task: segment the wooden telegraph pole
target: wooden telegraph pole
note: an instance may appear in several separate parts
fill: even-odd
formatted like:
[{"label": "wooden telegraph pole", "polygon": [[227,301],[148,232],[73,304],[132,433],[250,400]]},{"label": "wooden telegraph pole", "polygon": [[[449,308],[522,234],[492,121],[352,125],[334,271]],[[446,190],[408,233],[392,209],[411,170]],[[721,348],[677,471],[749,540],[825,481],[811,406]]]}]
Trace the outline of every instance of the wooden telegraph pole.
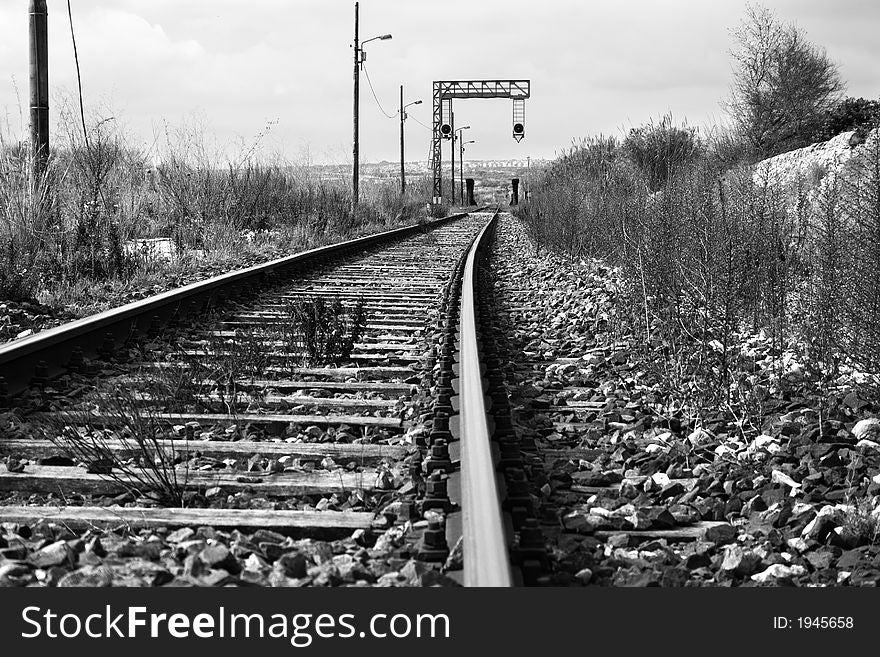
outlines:
[{"label": "wooden telegraph pole", "polygon": [[399,107],[400,129],[400,163],[401,185],[401,194],[405,193],[405,169],[404,132],[404,123],[405,119],[404,108],[404,92],[403,85],[400,85],[400,103]]},{"label": "wooden telegraph pole", "polygon": [[48,50],[47,27],[47,0],[30,0],[29,11],[29,30],[30,130],[31,146],[33,157],[33,182],[36,183],[45,172],[49,155],[49,115],[48,92]]},{"label": "wooden telegraph pole", "polygon": [[358,31],[358,3],[355,1],[354,46],[354,62],[353,79],[354,83],[353,102],[353,177],[351,211],[353,220],[356,217],[358,205],[359,185],[359,79],[360,49]]}]

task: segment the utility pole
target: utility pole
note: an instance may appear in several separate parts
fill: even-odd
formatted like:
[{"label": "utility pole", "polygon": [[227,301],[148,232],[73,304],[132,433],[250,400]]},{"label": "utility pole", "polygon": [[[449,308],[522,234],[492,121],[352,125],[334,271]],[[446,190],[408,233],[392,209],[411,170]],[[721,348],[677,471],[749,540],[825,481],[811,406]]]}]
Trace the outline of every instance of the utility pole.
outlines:
[{"label": "utility pole", "polygon": [[47,0],[30,0],[29,13],[30,115],[31,148],[33,156],[33,177],[32,181],[35,185],[46,169],[49,155],[48,57],[47,20]]},{"label": "utility pole", "polygon": [[387,34],[367,39],[362,44],[359,40],[359,3],[355,1],[354,41],[353,98],[353,166],[351,211],[352,217],[356,219],[359,199],[359,73],[361,64],[367,57],[362,45],[377,39],[385,40],[393,38],[391,34]]},{"label": "utility pole", "polygon": [[399,108],[400,128],[400,164],[401,186],[401,194],[405,194],[405,175],[404,132],[404,122],[405,118],[404,109],[404,89],[402,83],[400,86],[400,104]]},{"label": "utility pole", "polygon": [[[451,149],[452,155],[452,176],[451,180],[452,194],[452,204],[455,205],[455,159],[454,157],[456,140],[462,141],[463,137],[460,133],[464,130],[470,129],[470,126],[463,126],[457,129],[454,128],[454,113],[452,116],[452,145]],[[464,201],[463,195],[460,200]]]},{"label": "utility pole", "polygon": [[[475,140],[471,140],[465,141],[462,135],[459,136],[459,152],[460,156],[459,160],[460,178],[460,200],[464,206],[466,199],[464,189],[464,178],[463,174],[464,164],[464,146],[468,144],[476,143]],[[468,205],[470,205],[468,198]]]},{"label": "utility pole", "polygon": [[530,156],[527,156],[527,174],[525,184],[525,188],[524,192],[525,196],[525,200],[528,201],[529,199],[530,177]]},{"label": "utility pole", "polygon": [[404,133],[404,124],[407,117],[406,108],[412,105],[422,104],[422,100],[418,100],[405,104],[404,103],[403,85],[400,85],[400,105],[399,109],[400,127],[400,164],[401,186],[401,194],[405,193],[405,156]]},{"label": "utility pole", "polygon": [[451,112],[450,123],[452,128],[451,155],[451,205],[454,206],[455,202],[455,148],[456,138],[455,131],[454,112]]},{"label": "utility pole", "polygon": [[459,142],[459,152],[460,156],[459,160],[460,176],[459,197],[463,206],[465,200],[464,191],[463,172],[464,162],[463,158],[464,154],[464,141],[463,137],[460,137]]},{"label": "utility pole", "polygon": [[360,50],[358,31],[358,2],[355,2],[354,45],[354,58],[353,81],[354,88],[353,97],[353,177],[351,211],[352,219],[355,220],[357,215],[359,190],[359,82]]}]

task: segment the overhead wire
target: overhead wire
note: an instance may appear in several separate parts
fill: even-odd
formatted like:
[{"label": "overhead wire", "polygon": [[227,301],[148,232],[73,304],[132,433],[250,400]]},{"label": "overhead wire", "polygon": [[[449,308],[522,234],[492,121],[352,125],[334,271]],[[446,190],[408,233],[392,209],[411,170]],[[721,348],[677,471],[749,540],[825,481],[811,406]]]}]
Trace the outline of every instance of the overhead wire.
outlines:
[{"label": "overhead wire", "polygon": [[[372,95],[376,104],[380,111],[386,118],[393,119],[397,118],[398,113],[390,114],[386,112],[380,102],[373,86],[365,63],[361,63]],[[408,113],[405,118],[411,118],[419,125],[427,130],[431,131],[432,129],[414,116]],[[430,164],[431,156],[431,148],[429,145],[428,160]]]},{"label": "overhead wire", "polygon": [[377,105],[380,110],[387,118],[392,119],[396,118],[397,114],[389,114],[385,111],[380,102],[373,87],[366,65],[362,62],[362,66],[370,89],[373,97]]},{"label": "overhead wire", "polygon": [[406,118],[411,118],[417,123],[424,128],[430,131],[432,129],[426,125],[419,120],[414,116],[408,114]]}]

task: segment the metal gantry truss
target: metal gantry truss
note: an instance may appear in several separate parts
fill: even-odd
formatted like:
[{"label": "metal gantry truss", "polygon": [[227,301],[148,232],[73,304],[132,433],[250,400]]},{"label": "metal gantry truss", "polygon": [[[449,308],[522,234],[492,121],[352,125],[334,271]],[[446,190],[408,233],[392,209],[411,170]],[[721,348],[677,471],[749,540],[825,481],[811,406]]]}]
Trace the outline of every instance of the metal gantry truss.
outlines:
[{"label": "metal gantry truss", "polygon": [[[509,98],[514,99],[515,114],[513,123],[517,123],[517,108],[521,111],[523,129],[520,133],[514,132],[514,137],[519,141],[524,134],[524,100],[530,97],[530,80],[459,80],[455,81],[433,81],[433,124],[431,153],[433,176],[433,203],[442,203],[441,148],[441,141],[451,135],[452,98]],[[449,135],[443,133],[441,129],[445,124],[450,126]]]}]

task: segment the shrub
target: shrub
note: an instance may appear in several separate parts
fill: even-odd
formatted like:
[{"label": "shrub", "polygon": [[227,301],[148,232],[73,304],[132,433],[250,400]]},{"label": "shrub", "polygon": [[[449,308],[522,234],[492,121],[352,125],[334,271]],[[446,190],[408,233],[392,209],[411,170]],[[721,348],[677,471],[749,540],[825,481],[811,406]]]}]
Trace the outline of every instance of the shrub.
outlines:
[{"label": "shrub", "polygon": [[652,122],[641,127],[632,129],[621,145],[627,156],[645,176],[650,190],[655,191],[663,187],[674,172],[687,166],[695,161],[703,150],[695,128],[674,125],[672,116],[668,113],[657,123]]},{"label": "shrub", "polygon": [[880,288],[877,284],[880,276],[880,137],[876,130],[843,173],[841,208],[846,226],[845,243],[850,255],[844,261],[844,283],[841,298],[845,301],[842,310],[846,317],[845,348],[858,367],[874,375],[880,384]]},{"label": "shrub", "polygon": [[867,100],[863,98],[847,97],[839,102],[827,113],[821,126],[814,137],[814,141],[825,141],[843,132],[856,131],[864,137],[868,131],[880,125],[880,100]]},{"label": "shrub", "polygon": [[[277,231],[260,242],[265,248],[292,249],[315,246],[421,217],[430,190],[426,178],[411,177],[405,196],[399,193],[399,182],[365,180],[357,218],[351,215],[351,198],[347,179],[325,177],[314,168],[293,165],[281,159],[262,156],[258,148],[265,133],[231,154],[210,146],[204,129],[196,124],[167,129],[156,153],[129,144],[115,119],[87,117],[88,141],[83,137],[78,114],[62,103],[60,126],[46,173],[33,189],[29,177],[29,149],[0,140],[0,299],[38,298],[82,302],[83,291],[98,289],[93,283],[128,281],[142,275],[162,278],[160,269],[191,268],[195,259],[184,256],[196,248],[232,267],[244,249],[256,250],[252,236]],[[170,265],[159,265],[126,246],[130,239],[156,237],[171,237],[180,256]]]},{"label": "shrub", "polygon": [[329,302],[321,297],[293,301],[287,306],[286,315],[284,340],[290,352],[305,351],[305,364],[312,366],[336,364],[349,358],[356,343],[362,336],[366,326],[366,318],[362,303],[359,299],[352,308],[346,309],[337,298]]}]

